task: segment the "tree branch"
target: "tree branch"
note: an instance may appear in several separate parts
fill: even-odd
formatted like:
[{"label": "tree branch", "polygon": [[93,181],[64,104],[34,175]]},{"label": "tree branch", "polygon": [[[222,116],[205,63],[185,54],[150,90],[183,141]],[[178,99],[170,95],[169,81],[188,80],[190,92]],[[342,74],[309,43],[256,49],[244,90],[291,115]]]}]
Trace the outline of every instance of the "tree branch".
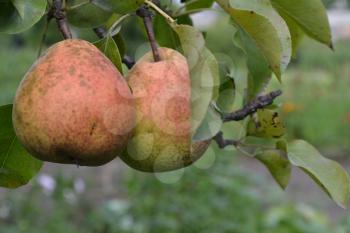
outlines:
[{"label": "tree branch", "polygon": [[259,109],[261,109],[267,106],[272,104],[275,99],[281,95],[282,95],[282,91],[281,90],[277,90],[269,93],[265,95],[259,96],[241,109],[232,113],[227,114],[223,114],[222,118],[224,122],[233,121],[239,121],[244,119],[248,116],[254,113]]},{"label": "tree branch", "polygon": [[95,27],[97,28],[93,28],[93,30],[97,36],[101,39],[105,37],[106,35],[106,30],[102,27]]},{"label": "tree branch", "polygon": [[142,18],[145,26],[148,38],[149,39],[153,54],[154,60],[156,62],[161,61],[161,59],[158,48],[154,33],[153,25],[152,20],[152,12],[149,10],[144,6],[142,6],[136,12],[138,16]]},{"label": "tree branch", "polygon": [[52,10],[53,14],[54,19],[55,18],[59,29],[65,40],[66,39],[72,39],[72,35],[68,25],[68,23],[66,19],[66,14],[62,7],[62,0],[53,0]]},{"label": "tree branch", "polygon": [[[224,122],[233,121],[239,121],[244,119],[248,116],[260,109],[272,104],[275,99],[282,94],[282,90],[278,90],[269,93],[265,95],[259,96],[257,98],[246,105],[241,109],[232,113],[227,114],[222,116]],[[224,148],[228,146],[235,146],[236,148],[240,145],[240,141],[224,139],[223,134],[224,133],[220,131],[218,134],[213,137],[213,140],[218,144],[219,148],[223,149]]]},{"label": "tree branch", "polygon": [[223,134],[224,133],[220,131],[217,135],[213,137],[213,140],[218,144],[219,148],[223,149],[224,148],[228,146],[233,146],[237,147],[239,144],[239,142],[234,140],[230,140],[224,139]]},{"label": "tree branch", "polygon": [[133,59],[129,56],[128,55],[124,55],[123,60],[122,58],[122,62],[129,68],[127,69],[131,69],[135,64],[136,63],[134,59]]}]

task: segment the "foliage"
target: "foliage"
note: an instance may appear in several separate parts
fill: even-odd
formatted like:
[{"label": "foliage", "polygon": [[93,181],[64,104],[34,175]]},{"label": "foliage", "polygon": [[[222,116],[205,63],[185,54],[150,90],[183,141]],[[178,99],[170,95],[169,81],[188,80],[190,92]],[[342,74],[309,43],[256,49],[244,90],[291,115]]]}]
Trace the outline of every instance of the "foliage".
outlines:
[{"label": "foliage", "polygon": [[[195,28],[188,16],[193,13],[211,8],[215,1],[230,18],[231,22],[227,27],[233,28],[234,39],[232,45],[238,47],[246,58],[248,71],[245,81],[245,90],[240,107],[247,104],[263,92],[274,74],[280,82],[283,74],[291,60],[292,56],[296,54],[302,38],[307,36],[333,49],[331,34],[325,8],[321,0],[301,0],[291,3],[287,1],[275,0],[252,1],[236,0],[183,1],[181,6],[163,1],[160,7],[150,0],[130,1],[77,1],[70,1],[61,9],[56,9],[58,1],[48,1],[40,0],[34,1],[13,0],[0,2],[0,16],[1,20],[0,31],[9,34],[17,33],[26,30],[39,21],[45,13],[57,20],[63,34],[67,39],[67,32],[61,28],[68,28],[62,11],[67,11],[67,21],[76,27],[89,28],[101,27],[107,29],[107,35],[95,43],[112,61],[119,70],[126,73],[121,63],[124,52],[122,30],[123,24],[141,5],[153,9],[158,15],[154,26],[160,43],[174,47],[186,56],[191,73],[192,105],[193,118],[192,120],[193,140],[212,139],[220,130],[225,128],[223,115],[226,109],[220,109],[222,99],[226,90],[222,88],[229,76],[233,84],[226,87],[232,94],[235,90],[235,77],[229,72],[223,75],[222,68],[213,53],[209,50],[202,32]],[[315,148],[303,141],[287,142],[282,138],[285,132],[283,124],[279,119],[276,107],[270,105],[269,109],[263,109],[249,117],[243,133],[237,140],[236,147],[265,164],[279,184],[284,188],[287,186],[290,174],[290,166],[294,165],[301,168],[309,175],[342,207],[346,207],[350,190],[349,177],[339,164],[323,158]],[[0,153],[0,160],[6,161],[11,154],[10,161],[16,160],[19,155],[25,156],[20,161],[33,161],[18,142],[18,153]],[[26,172],[26,182],[21,182],[22,176],[12,183],[26,183],[37,171],[40,166],[27,165],[15,167],[22,173]],[[1,114],[0,118],[5,128],[12,129],[11,114]],[[248,136],[265,139],[268,143],[252,145],[246,144]],[[2,141],[0,147],[11,148],[12,142],[16,140],[15,135],[13,140]],[[150,27],[145,23],[149,35]],[[156,42],[150,37],[151,44]],[[8,133],[2,137],[9,137]],[[169,12],[162,9],[171,9]],[[231,106],[233,101],[229,99]]]},{"label": "foliage", "polygon": [[2,158],[0,170],[0,185],[3,187],[12,188],[16,188],[23,185],[27,184],[32,177],[39,171],[42,165],[42,161],[36,159],[31,156],[22,146],[17,138],[13,128],[11,120],[12,112],[12,105],[6,105],[0,107],[0,125],[2,125],[2,130],[0,134],[0,157]]},{"label": "foliage", "polygon": [[45,13],[47,4],[47,0],[35,0],[31,1],[19,0],[14,0],[12,1],[4,1],[0,2],[1,6],[0,18],[1,20],[0,28],[0,32],[4,32],[9,34],[13,34],[21,32],[27,30],[40,20],[40,19]]}]

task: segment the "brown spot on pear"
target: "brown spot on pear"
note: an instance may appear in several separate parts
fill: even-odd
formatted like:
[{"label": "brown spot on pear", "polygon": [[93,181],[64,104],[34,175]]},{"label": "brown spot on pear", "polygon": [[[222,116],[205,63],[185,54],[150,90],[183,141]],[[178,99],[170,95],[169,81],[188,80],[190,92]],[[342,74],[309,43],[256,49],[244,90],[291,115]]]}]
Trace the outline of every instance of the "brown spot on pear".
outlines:
[{"label": "brown spot on pear", "polygon": [[32,67],[26,74],[17,91],[13,109],[13,121],[15,132],[26,149],[36,157],[45,161],[68,164],[76,164],[84,166],[98,166],[109,162],[124,150],[130,137],[135,124],[136,116],[133,97],[127,84],[120,73],[110,61],[93,45],[86,41],[73,39],[60,42],[51,47]]},{"label": "brown spot on pear", "polygon": [[189,70],[187,62],[185,57],[177,51],[166,48],[158,48],[162,59],[158,62],[154,62],[152,53],[148,53],[142,58],[137,63],[129,73],[127,79],[134,95],[136,106],[137,123],[134,131],[135,133],[127,148],[120,157],[126,163],[133,168],[145,172],[161,172],[174,170],[188,166],[197,160],[206,150],[205,145],[199,146],[195,146],[197,152],[193,153],[191,137],[191,87]]}]

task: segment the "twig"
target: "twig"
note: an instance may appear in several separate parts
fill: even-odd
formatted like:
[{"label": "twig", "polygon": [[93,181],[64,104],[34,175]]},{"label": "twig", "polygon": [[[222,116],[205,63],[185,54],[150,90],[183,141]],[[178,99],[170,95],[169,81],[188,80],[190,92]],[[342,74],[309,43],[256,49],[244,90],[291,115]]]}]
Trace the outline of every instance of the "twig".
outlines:
[{"label": "twig", "polygon": [[133,59],[127,55],[124,55],[123,60],[122,58],[122,62],[129,68],[127,69],[131,69],[135,64],[136,63],[134,59]]},{"label": "twig", "polygon": [[223,114],[222,118],[224,122],[233,121],[240,121],[244,119],[248,116],[255,112],[259,109],[261,109],[267,106],[272,104],[275,99],[281,95],[282,95],[282,91],[281,90],[277,90],[269,93],[265,95],[259,96],[254,100],[249,103],[241,109],[232,113],[227,114]]},{"label": "twig", "polygon": [[62,6],[62,0],[53,0],[53,6],[52,4],[53,10],[53,17],[55,18],[59,29],[65,40],[66,39],[72,39],[72,35],[68,25],[68,23],[66,19],[66,14]]},{"label": "twig", "polygon": [[93,30],[97,36],[101,39],[105,37],[106,33],[106,30],[102,27],[95,27],[97,28],[93,28]]},{"label": "twig", "polygon": [[238,147],[239,143],[238,141],[234,140],[230,140],[224,139],[223,134],[224,133],[220,132],[215,136],[214,135],[213,140],[218,144],[219,148],[223,149],[224,148],[228,146],[233,146]]},{"label": "twig", "polygon": [[[131,56],[125,55],[124,56],[122,60],[123,63],[130,69],[134,66],[136,62],[135,61],[135,60],[130,57]],[[102,39],[103,38],[106,36],[106,30],[102,27],[96,27],[98,28],[94,28],[93,30],[98,37]]]},{"label": "twig", "polygon": [[142,6],[137,11],[137,15],[142,18],[144,23],[149,41],[152,49],[154,60],[156,62],[161,61],[161,59],[158,48],[154,33],[152,19],[152,13],[146,7]]},{"label": "twig", "polygon": [[273,148],[262,146],[264,145],[251,145],[245,144],[241,142],[244,139],[238,140],[232,140],[224,139],[223,135],[224,134],[220,131],[217,135],[213,137],[213,140],[216,142],[220,149],[223,149],[227,147],[228,146],[233,146],[237,149],[236,150],[245,155],[249,157],[253,157],[254,155],[247,151],[242,148],[247,148],[251,147],[255,148],[264,148],[271,149]]}]

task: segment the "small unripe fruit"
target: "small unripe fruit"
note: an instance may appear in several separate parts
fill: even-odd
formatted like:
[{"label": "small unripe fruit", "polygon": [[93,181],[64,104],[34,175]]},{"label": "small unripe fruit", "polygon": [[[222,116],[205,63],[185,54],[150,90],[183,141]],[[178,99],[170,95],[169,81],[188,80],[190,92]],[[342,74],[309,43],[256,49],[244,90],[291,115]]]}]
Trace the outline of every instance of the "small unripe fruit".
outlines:
[{"label": "small unripe fruit", "polygon": [[38,60],[26,74],[17,91],[13,109],[13,122],[15,131],[19,139],[28,151],[41,160],[59,163],[76,164],[86,166],[99,166],[112,160],[125,148],[130,137],[136,119],[133,99],[130,89],[120,73],[115,67],[94,45],[82,40],[65,40],[54,45]]}]

